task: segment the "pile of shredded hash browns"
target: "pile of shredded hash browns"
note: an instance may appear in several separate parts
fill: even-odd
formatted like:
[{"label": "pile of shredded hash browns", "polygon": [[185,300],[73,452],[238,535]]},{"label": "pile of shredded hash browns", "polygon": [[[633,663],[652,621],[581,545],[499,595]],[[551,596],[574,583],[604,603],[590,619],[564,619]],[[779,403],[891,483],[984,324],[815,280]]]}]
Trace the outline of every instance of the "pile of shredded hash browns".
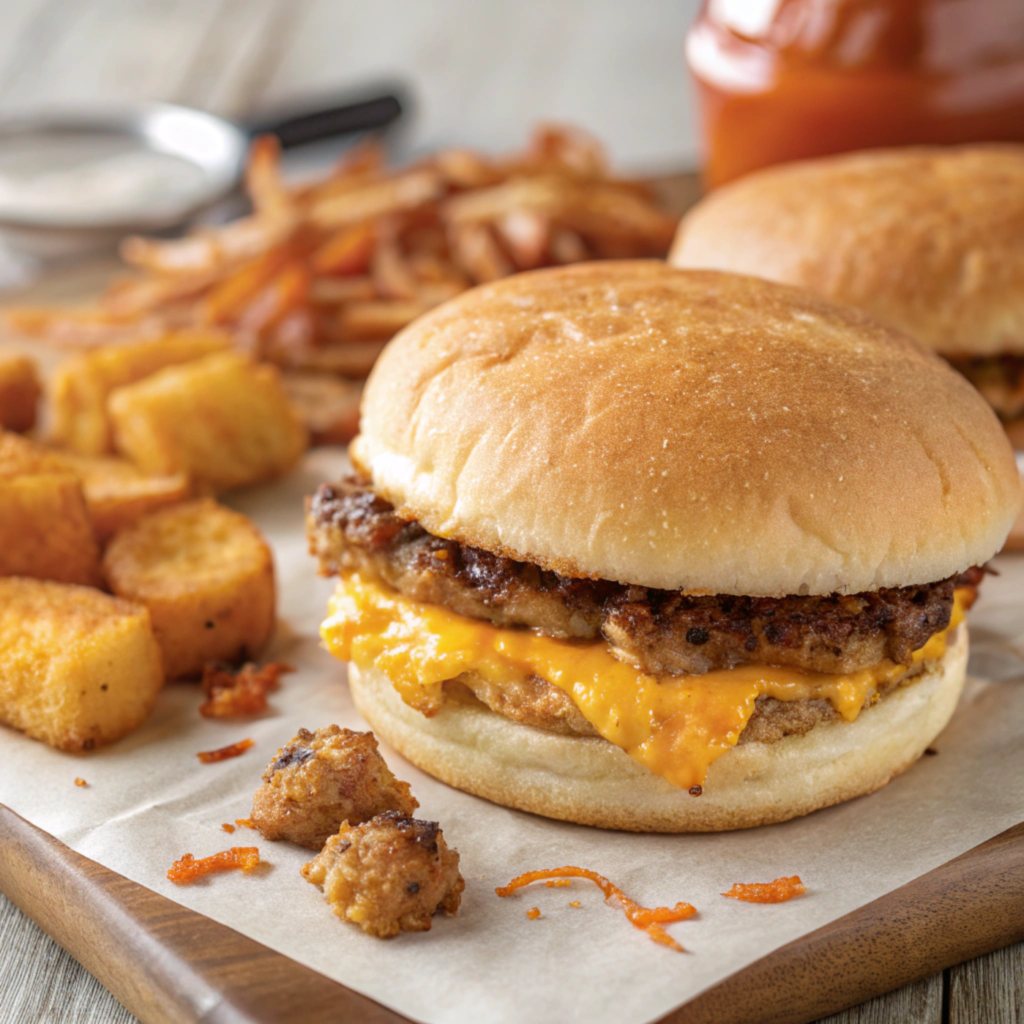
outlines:
[{"label": "pile of shredded hash browns", "polygon": [[8,322],[17,332],[61,348],[89,348],[152,337],[183,327],[219,328],[230,333],[240,349],[282,368],[290,395],[305,413],[315,440],[343,440],[354,431],[353,397],[387,340],[419,315],[468,288],[524,270],[594,259],[665,256],[673,237],[675,220],[644,183],[612,177],[601,144],[579,129],[539,126],[523,153],[495,159],[467,149],[445,149],[402,169],[388,168],[381,143],[369,140],[352,150],[323,178],[299,185],[286,184],[281,172],[279,144],[273,135],[255,140],[244,179],[253,213],[222,225],[199,227],[179,239],[125,238],[119,251],[131,272],[113,282],[94,304],[77,308],[23,308],[8,310]]}]

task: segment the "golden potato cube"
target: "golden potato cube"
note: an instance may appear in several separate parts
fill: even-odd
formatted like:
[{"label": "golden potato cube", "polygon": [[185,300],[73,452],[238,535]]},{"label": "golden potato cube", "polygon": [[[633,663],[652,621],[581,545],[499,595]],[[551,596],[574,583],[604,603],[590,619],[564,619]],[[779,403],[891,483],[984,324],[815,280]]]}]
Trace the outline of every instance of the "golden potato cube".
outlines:
[{"label": "golden potato cube", "polygon": [[86,456],[73,453],[61,453],[68,468],[78,476],[81,481],[87,507],[97,537],[102,544],[110,539],[117,531],[138,519],[142,515],[161,507],[182,502],[192,496],[191,482],[186,474],[180,473],[157,476],[146,475],[128,460],[114,456]]},{"label": "golden potato cube", "polygon": [[101,578],[98,546],[79,480],[69,473],[45,472],[0,478],[0,576],[23,576],[90,585],[99,585]]},{"label": "golden potato cube", "polygon": [[138,727],[151,712],[163,680],[159,651],[146,609],[90,588],[39,580],[12,577],[0,579],[0,721],[62,750],[78,751],[114,741]]},{"label": "golden potato cube", "polygon": [[146,472],[153,474],[188,473],[198,489],[216,492],[269,480],[293,467],[307,446],[307,432],[289,402],[275,367],[255,364],[240,355],[227,352],[163,370],[138,383],[122,388],[111,394],[108,406],[114,426],[116,448]]},{"label": "golden potato cube", "polygon": [[153,477],[147,476],[128,460],[112,456],[87,456],[72,452],[48,448],[12,433],[0,433],[0,477],[45,473],[69,473],[80,480],[88,513],[98,540],[104,543],[118,530],[148,511],[185,500],[192,495],[191,482],[184,473]]},{"label": "golden potato cube", "polygon": [[107,398],[115,389],[137,382],[166,367],[185,363],[228,348],[231,340],[225,335],[214,331],[182,330],[157,338],[121,345],[108,345],[69,359],[58,368],[54,375],[50,392],[53,415],[51,438],[56,444],[84,454],[99,455],[114,451],[107,409]]},{"label": "golden potato cube", "polygon": [[29,430],[35,425],[38,401],[41,395],[41,387],[35,363],[29,357],[21,355],[0,355],[0,427],[7,430],[22,432]]},{"label": "golden potato cube", "polygon": [[255,659],[271,637],[275,620],[275,582],[271,551],[257,528],[249,519],[208,499],[200,499],[151,512],[117,533],[105,551],[103,566],[109,586],[115,594],[148,607],[168,678],[186,678],[200,676],[206,663],[212,661],[238,662]]},{"label": "golden potato cube", "polygon": [[53,450],[14,433],[0,432],[0,476],[13,476],[43,473],[71,473],[67,459],[64,454]]}]

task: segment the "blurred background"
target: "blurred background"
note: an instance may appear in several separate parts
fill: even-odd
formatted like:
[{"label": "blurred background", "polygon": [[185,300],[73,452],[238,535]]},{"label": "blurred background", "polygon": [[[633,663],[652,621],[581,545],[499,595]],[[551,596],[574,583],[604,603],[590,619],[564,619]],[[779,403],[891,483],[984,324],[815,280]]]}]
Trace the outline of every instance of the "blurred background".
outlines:
[{"label": "blurred background", "polygon": [[368,82],[401,79],[411,90],[416,104],[401,143],[409,151],[460,144],[496,151],[520,146],[537,120],[569,120],[597,133],[623,168],[664,171],[692,163],[697,155],[694,116],[683,53],[683,37],[699,6],[698,0],[647,0],[637,5],[614,0],[519,0],[436,0],[427,4],[399,0],[91,0],[3,0],[0,39],[0,113],[7,115],[57,106],[96,107],[160,100],[180,103],[239,119],[265,108],[363,88]]}]

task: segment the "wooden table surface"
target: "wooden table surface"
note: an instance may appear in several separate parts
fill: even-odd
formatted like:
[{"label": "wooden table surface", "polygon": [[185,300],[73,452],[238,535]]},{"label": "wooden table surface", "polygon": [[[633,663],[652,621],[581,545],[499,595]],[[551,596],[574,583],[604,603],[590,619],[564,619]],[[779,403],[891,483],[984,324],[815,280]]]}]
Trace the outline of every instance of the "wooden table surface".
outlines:
[{"label": "wooden table surface", "polygon": [[[617,0],[434,0],[427,4],[407,0],[105,0],[0,0],[0,116],[54,106],[119,106],[149,100],[177,101],[240,119],[258,108],[359,87],[368,81],[400,78],[412,88],[417,105],[403,143],[410,151],[443,144],[466,144],[500,151],[518,147],[537,119],[558,119],[583,124],[606,141],[617,164],[631,170],[661,172],[693,164],[697,154],[695,120],[682,59],[682,38],[699,0],[646,0],[640,5]],[[0,1021],[21,1024],[127,1024],[135,1020],[91,976],[7,900],[0,895]],[[1024,1024],[1024,944],[1017,944],[828,1019],[830,1024]]]}]

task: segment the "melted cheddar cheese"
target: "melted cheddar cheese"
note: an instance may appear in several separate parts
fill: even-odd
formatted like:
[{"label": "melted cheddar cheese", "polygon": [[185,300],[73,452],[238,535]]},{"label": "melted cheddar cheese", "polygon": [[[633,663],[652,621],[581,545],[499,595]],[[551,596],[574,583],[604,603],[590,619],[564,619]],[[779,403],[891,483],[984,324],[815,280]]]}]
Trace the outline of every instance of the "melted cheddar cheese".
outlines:
[{"label": "melted cheddar cheese", "polygon": [[[353,574],[340,582],[320,634],[333,655],[362,667],[375,667],[388,676],[404,702],[430,716],[443,703],[442,684],[472,671],[498,687],[511,678],[536,676],[565,691],[601,736],[674,785],[686,789],[703,783],[710,764],[737,743],[761,693],[782,700],[828,699],[847,721],[853,721],[882,684],[899,678],[908,668],[890,661],[847,675],[826,675],[764,665],[750,665],[693,676],[651,676],[613,657],[604,641],[559,640],[524,629],[504,628],[450,612],[443,607],[411,601],[383,584]],[[948,630],[933,636],[914,656],[914,663],[943,657]],[[958,592],[949,630],[963,620],[963,603]]]}]

